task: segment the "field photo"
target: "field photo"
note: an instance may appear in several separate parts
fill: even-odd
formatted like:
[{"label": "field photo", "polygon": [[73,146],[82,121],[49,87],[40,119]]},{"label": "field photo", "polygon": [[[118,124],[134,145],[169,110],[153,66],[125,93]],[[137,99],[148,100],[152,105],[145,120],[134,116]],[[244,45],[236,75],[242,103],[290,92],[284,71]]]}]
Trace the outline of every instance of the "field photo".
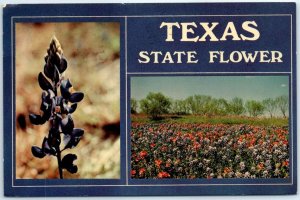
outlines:
[{"label": "field photo", "polygon": [[15,23],[15,84],[15,132],[14,141],[15,147],[14,151],[15,179],[120,179],[120,24],[115,22],[81,22],[79,23]]},{"label": "field photo", "polygon": [[248,178],[254,179],[263,178],[289,178],[289,115],[289,76],[138,76],[131,78],[131,94],[130,98],[131,126],[130,136],[131,140],[131,179],[177,179]]}]

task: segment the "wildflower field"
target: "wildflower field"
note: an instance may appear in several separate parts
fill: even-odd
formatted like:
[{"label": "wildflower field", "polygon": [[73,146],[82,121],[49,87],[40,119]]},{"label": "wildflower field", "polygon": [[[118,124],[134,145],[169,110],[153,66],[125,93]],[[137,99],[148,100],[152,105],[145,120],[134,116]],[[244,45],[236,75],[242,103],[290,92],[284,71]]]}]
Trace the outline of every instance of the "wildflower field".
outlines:
[{"label": "wildflower field", "polygon": [[[256,125],[260,123],[227,124],[217,123],[189,123],[176,120],[155,122],[139,120],[136,117],[131,124],[131,177],[140,179],[151,178],[155,179],[164,178],[184,179],[207,178],[285,178],[289,177],[289,133],[288,126],[273,126],[268,124]],[[256,121],[249,118],[249,121]]]}]

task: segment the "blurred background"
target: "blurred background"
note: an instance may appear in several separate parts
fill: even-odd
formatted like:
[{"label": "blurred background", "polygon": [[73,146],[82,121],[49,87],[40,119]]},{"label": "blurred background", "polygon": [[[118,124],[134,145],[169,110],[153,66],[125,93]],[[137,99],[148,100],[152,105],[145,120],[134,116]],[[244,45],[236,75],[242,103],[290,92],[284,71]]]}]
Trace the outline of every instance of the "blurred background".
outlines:
[{"label": "blurred background", "polygon": [[35,126],[30,123],[28,115],[31,113],[40,114],[41,94],[42,90],[37,82],[38,72],[43,71],[44,57],[49,46],[52,36],[56,36],[62,46],[63,51],[69,65],[65,73],[65,78],[69,78],[75,90],[83,92],[86,96],[78,105],[77,109],[72,115],[76,127],[85,129],[85,134],[76,148],[64,151],[63,155],[70,153],[76,154],[78,158],[75,162],[78,167],[78,171],[75,175],[65,171],[64,178],[120,178],[120,172],[120,67],[120,42],[119,23],[99,23],[16,23],[15,58],[16,69],[15,73],[16,105],[16,178],[22,179],[59,178],[56,157],[48,156],[41,159],[32,156],[31,145],[41,146],[44,137],[48,135],[49,123],[39,126]]}]

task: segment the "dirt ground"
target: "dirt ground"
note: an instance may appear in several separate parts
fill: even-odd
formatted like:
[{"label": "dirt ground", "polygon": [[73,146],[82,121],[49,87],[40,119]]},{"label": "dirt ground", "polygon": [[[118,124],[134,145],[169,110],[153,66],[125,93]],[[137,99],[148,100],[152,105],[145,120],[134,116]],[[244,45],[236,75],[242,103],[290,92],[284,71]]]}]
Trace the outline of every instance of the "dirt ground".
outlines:
[{"label": "dirt ground", "polygon": [[75,90],[83,92],[86,96],[78,105],[77,110],[72,115],[76,127],[85,129],[85,134],[77,147],[63,152],[63,155],[70,153],[76,154],[78,158],[75,162],[78,167],[78,171],[75,175],[64,171],[64,178],[120,178],[120,130],[119,126],[120,120],[120,52],[119,23],[17,23],[15,28],[16,32],[15,39],[15,60],[16,68],[15,72],[16,78],[15,82],[16,102],[16,135],[15,139],[16,177],[22,179],[33,179],[58,178],[57,157],[47,156],[41,159],[32,156],[31,145],[41,146],[44,137],[48,135],[49,123],[39,126],[30,124],[28,115],[32,113],[39,114],[42,90],[39,86],[37,81],[38,73],[43,70],[45,55],[51,39],[54,34],[60,42],[65,56],[68,61],[68,68],[65,73],[65,77],[70,79]]}]

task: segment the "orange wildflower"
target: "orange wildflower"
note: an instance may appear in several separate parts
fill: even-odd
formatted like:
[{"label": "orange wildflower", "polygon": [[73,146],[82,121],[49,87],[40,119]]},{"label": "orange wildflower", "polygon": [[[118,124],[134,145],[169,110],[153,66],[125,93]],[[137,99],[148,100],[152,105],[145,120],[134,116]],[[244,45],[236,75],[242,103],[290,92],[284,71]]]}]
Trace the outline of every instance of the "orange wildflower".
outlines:
[{"label": "orange wildflower", "polygon": [[161,178],[166,178],[170,177],[170,174],[166,172],[159,172],[158,176],[156,177]]}]

